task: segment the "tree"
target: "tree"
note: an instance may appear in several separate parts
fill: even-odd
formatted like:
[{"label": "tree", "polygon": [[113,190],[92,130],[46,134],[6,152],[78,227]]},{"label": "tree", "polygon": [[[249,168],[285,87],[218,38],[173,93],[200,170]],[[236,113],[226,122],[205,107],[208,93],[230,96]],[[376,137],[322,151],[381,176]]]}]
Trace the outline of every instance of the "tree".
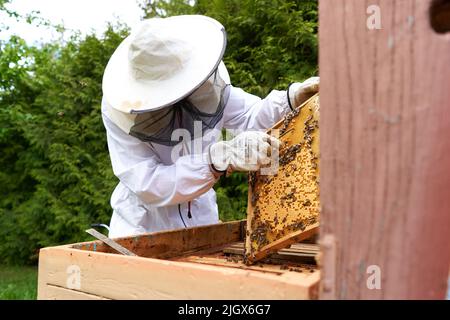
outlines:
[{"label": "tree", "polygon": [[14,37],[1,45],[0,62],[0,150],[0,165],[2,169],[0,176],[0,191],[3,196],[0,200],[0,260],[10,262],[36,261],[37,248],[87,239],[83,232],[92,222],[109,221],[110,214],[109,197],[117,181],[112,173],[100,111],[101,81],[104,68],[112,52],[126,35],[126,31],[109,28],[102,40],[90,35],[82,40],[74,39],[66,45],[48,44],[40,48],[28,47],[21,39]]}]

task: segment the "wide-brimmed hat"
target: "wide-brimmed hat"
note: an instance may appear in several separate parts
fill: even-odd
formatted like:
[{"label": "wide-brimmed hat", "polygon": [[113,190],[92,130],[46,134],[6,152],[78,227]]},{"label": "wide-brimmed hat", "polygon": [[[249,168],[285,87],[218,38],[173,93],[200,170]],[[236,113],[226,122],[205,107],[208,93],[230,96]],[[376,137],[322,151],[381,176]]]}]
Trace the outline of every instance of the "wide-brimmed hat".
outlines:
[{"label": "wide-brimmed hat", "polygon": [[217,21],[209,17],[198,15],[183,15],[164,18],[153,18],[142,21],[118,47],[108,62],[104,73],[102,86],[104,97],[114,109],[127,113],[138,113],[155,110],[169,106],[188,96],[205,82],[219,66],[220,76],[229,84],[229,77],[225,67],[221,62],[226,46],[226,35],[224,27]]}]

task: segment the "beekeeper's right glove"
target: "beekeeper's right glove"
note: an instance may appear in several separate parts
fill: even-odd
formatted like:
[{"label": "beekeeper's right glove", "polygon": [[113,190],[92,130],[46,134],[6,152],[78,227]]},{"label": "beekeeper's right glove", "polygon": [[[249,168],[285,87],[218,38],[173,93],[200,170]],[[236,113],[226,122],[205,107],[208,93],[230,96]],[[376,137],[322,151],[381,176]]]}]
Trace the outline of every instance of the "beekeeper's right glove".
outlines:
[{"label": "beekeeper's right glove", "polygon": [[279,148],[280,142],[279,140],[263,132],[255,131],[247,131],[238,135],[230,141],[222,141],[215,143],[210,147],[209,152],[211,164],[214,170],[218,172],[225,172],[229,170],[236,171],[257,171],[261,166],[268,165],[271,161],[271,154],[273,154],[273,148]]}]

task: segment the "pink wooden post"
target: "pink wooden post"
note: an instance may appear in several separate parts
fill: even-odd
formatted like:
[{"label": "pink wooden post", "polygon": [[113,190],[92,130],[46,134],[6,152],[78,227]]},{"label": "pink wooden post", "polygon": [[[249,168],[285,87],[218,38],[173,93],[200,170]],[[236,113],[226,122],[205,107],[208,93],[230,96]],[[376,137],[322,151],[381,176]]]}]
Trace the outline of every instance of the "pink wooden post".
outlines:
[{"label": "pink wooden post", "polygon": [[[322,298],[356,299],[393,298],[443,299],[445,295],[450,262],[450,33],[436,33],[431,27],[429,14],[430,0],[320,0],[320,6],[321,148],[321,238],[326,244],[323,257]],[[376,270],[380,270],[381,290],[376,288]],[[450,12],[444,12],[447,1],[439,1],[442,6],[441,18]]]}]

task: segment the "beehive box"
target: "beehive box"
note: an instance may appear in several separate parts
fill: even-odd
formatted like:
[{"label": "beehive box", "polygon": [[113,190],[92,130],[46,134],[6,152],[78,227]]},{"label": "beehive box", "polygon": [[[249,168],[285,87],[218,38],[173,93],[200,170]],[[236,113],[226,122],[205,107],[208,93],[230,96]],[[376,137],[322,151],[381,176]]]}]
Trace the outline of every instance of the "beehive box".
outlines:
[{"label": "beehive box", "polygon": [[249,192],[247,216],[246,263],[251,264],[263,258],[276,250],[287,246],[293,242],[307,238],[318,232],[319,222],[319,121],[319,96],[317,94],[289,114],[269,131],[272,135],[279,137],[282,142],[279,152],[279,168],[270,174],[264,174],[263,170],[249,174]]},{"label": "beehive box", "polygon": [[[99,241],[94,241],[41,249],[39,259],[38,299],[313,299],[317,298],[319,271],[313,263],[291,262],[284,260],[283,264],[267,261],[252,266],[246,266],[238,256],[224,255],[225,247],[232,251],[239,247],[243,249],[243,242],[245,234],[245,220],[214,225],[147,234],[114,240],[139,256],[126,256],[116,253],[113,249]],[[300,249],[309,244],[301,244],[297,250],[306,252],[304,256],[314,256],[318,249]],[[293,248],[286,251],[285,257],[292,254]]]}]

